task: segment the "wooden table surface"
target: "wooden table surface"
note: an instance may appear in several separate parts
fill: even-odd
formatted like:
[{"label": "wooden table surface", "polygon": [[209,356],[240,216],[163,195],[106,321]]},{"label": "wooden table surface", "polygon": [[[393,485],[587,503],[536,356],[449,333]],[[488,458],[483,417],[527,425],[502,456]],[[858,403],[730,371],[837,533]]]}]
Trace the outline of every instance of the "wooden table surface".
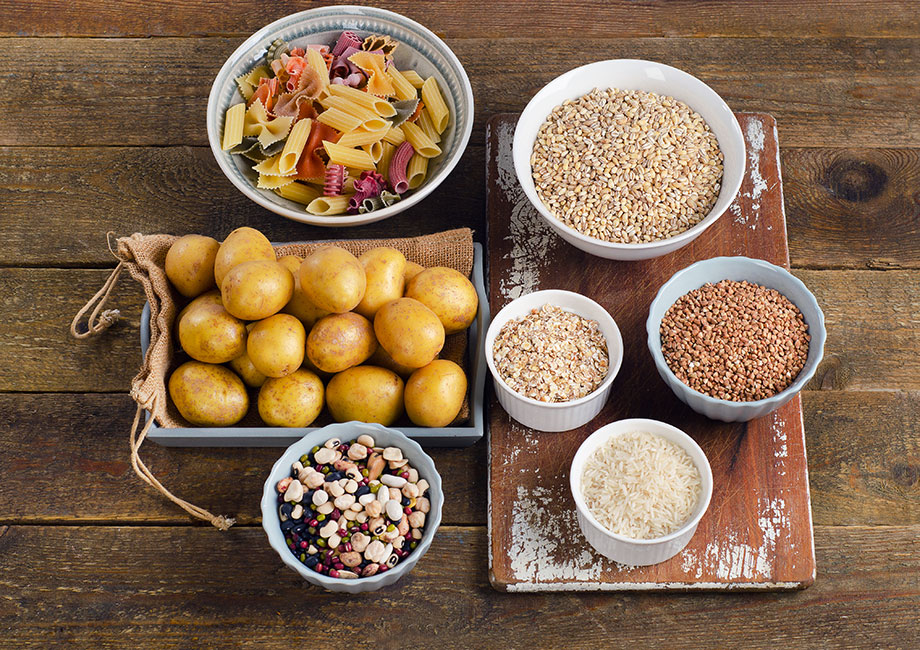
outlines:
[{"label": "wooden table surface", "polygon": [[[409,213],[369,226],[333,231],[303,226],[268,213],[241,196],[221,174],[207,146],[204,115],[209,84],[224,60],[252,31],[277,18],[320,2],[0,0],[0,401],[0,647],[186,648],[306,643],[351,647],[374,642],[381,647],[591,647],[636,644],[640,647],[916,647],[920,624],[920,191],[920,24],[916,4],[847,1],[820,3],[682,2],[456,0],[452,2],[389,2],[384,6],[418,20],[443,36],[467,68],[476,98],[475,130],[462,163],[438,191]],[[771,112],[778,121],[792,267],[825,309],[829,333],[825,362],[803,396],[818,568],[815,585],[796,593],[506,595],[492,591],[486,578],[486,445],[432,453],[450,490],[441,529],[430,551],[400,585],[355,599],[309,588],[269,549],[257,518],[261,484],[278,450],[146,449],[147,465],[176,493],[216,512],[237,514],[239,524],[225,534],[196,523],[141,483],[131,470],[126,437],[134,410],[126,388],[139,365],[138,328],[143,296],[132,279],[121,279],[114,302],[124,319],[103,337],[78,343],[68,336],[69,320],[115,266],[103,234],[199,232],[220,237],[244,223],[260,228],[273,240],[422,234],[467,224],[484,239],[484,126],[494,112],[519,111],[543,83],[588,60],[650,58],[680,67],[708,82],[736,110]]]}]

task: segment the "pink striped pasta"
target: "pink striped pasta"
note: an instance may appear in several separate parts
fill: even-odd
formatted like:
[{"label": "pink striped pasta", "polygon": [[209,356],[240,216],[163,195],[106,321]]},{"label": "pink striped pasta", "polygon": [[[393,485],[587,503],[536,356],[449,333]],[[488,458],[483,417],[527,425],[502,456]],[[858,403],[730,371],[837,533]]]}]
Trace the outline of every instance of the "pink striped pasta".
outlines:
[{"label": "pink striped pasta", "polygon": [[414,154],[414,150],[412,146],[407,140],[399,145],[391,160],[388,172],[388,178],[391,186],[397,194],[404,194],[409,188],[407,176],[407,168],[409,161]]},{"label": "pink striped pasta", "polygon": [[344,166],[337,164],[329,164],[326,169],[324,180],[323,194],[326,196],[336,196],[341,195],[344,186],[346,171]]},{"label": "pink striped pasta", "polygon": [[333,56],[340,56],[347,48],[351,47],[357,50],[361,49],[362,42],[353,31],[343,31],[339,37],[332,51]]}]

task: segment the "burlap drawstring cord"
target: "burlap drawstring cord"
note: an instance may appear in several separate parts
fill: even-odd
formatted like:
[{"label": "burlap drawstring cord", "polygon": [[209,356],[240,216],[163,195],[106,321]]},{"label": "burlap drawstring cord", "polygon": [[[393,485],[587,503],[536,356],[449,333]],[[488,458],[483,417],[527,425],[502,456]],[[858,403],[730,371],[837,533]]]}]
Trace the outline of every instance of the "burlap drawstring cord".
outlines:
[{"label": "burlap drawstring cord", "polygon": [[[214,515],[207,510],[203,509],[175,496],[158,481],[140,458],[139,451],[154,420],[151,415],[138,433],[138,428],[142,414],[147,408],[139,402],[130,434],[131,461],[136,474],[144,481],[158,491],[164,496],[194,517],[208,522],[221,531],[225,531],[235,524],[235,519],[221,515]],[[153,411],[153,403],[149,408]]]},{"label": "burlap drawstring cord", "polygon": [[[130,433],[131,463],[139,478],[195,518],[206,521],[224,531],[234,524],[234,519],[212,513],[175,496],[158,481],[140,457],[140,450],[153,424],[167,428],[191,427],[169,400],[167,381],[174,359],[172,331],[179,305],[165,272],[165,258],[170,247],[177,240],[176,236],[163,234],[145,235],[139,233],[115,239],[113,233],[107,233],[107,244],[118,264],[97,294],[78,312],[71,325],[71,334],[78,339],[88,339],[103,332],[118,320],[119,310],[104,308],[124,270],[142,286],[150,311],[150,335],[148,348],[142,366],[133,381],[130,394],[138,406]],[[356,255],[376,246],[394,246],[409,258],[425,267],[448,266],[468,276],[472,268],[473,254],[472,230],[458,229],[451,231],[411,238],[287,244],[276,247],[277,256],[296,255],[302,258],[320,246],[334,244],[340,245]],[[449,336],[441,355],[462,364],[467,340],[462,336]],[[78,330],[81,320],[89,314],[85,332]],[[469,407],[465,401],[461,411],[461,418],[468,417]],[[151,415],[141,427],[141,417],[146,409]]]}]

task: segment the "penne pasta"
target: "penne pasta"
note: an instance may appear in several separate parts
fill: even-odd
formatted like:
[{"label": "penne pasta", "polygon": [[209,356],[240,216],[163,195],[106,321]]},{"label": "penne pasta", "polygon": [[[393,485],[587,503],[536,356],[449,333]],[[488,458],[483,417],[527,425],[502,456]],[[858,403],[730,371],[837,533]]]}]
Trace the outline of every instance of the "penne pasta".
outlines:
[{"label": "penne pasta", "polygon": [[378,115],[385,118],[394,116],[397,112],[390,102],[385,99],[375,96],[371,94],[345,85],[337,84],[333,84],[328,87],[329,92],[333,95],[345,98],[364,107],[372,110]]},{"label": "penne pasta", "polygon": [[416,123],[406,122],[401,127],[405,133],[406,141],[410,143],[417,154],[427,158],[431,158],[440,155],[441,150],[425,133]]},{"label": "penne pasta", "polygon": [[442,133],[446,128],[449,118],[449,111],[434,77],[429,77],[425,81],[421,89],[421,96],[427,110],[438,133]]},{"label": "penne pasta", "polygon": [[306,52],[306,57],[308,65],[312,68],[316,76],[322,83],[324,88],[328,88],[329,84],[329,75],[325,60],[323,59],[322,55],[317,49],[309,48]]},{"label": "penne pasta", "polygon": [[222,142],[222,150],[228,150],[242,143],[246,107],[245,103],[240,103],[232,106],[226,111],[224,124],[224,128]]},{"label": "penne pasta", "polygon": [[377,171],[383,176],[384,180],[388,180],[389,166],[396,149],[395,145],[383,140],[381,143],[381,155],[377,162]]},{"label": "penne pasta", "polygon": [[359,128],[363,123],[361,119],[338,108],[329,108],[318,115],[317,120],[339,131],[346,132]]},{"label": "penne pasta", "polygon": [[385,136],[390,127],[383,127],[385,128],[373,131],[362,128],[357,129],[344,134],[339,138],[338,143],[344,147],[357,147],[371,144],[380,140]]},{"label": "penne pasta", "polygon": [[415,123],[416,123],[434,143],[439,143],[441,139],[440,135],[434,125],[426,107],[420,113],[418,118]]},{"label": "penne pasta", "polygon": [[366,152],[338,144],[332,143],[328,141],[323,141],[323,146],[331,164],[340,164],[348,168],[365,170],[366,169],[375,170],[375,164],[371,158]]},{"label": "penne pasta", "polygon": [[345,195],[341,196],[321,196],[313,200],[307,205],[306,210],[312,214],[329,216],[333,215],[344,214],[348,207],[348,203],[351,197]]},{"label": "penne pasta", "polygon": [[413,70],[406,70],[401,72],[402,76],[417,89],[421,89],[424,83],[424,79],[419,75],[417,71]]},{"label": "penne pasta", "polygon": [[299,121],[295,123],[290,132],[280,155],[278,166],[281,175],[288,175],[296,173],[296,167],[311,131],[312,125],[312,120],[308,118]]},{"label": "penne pasta", "polygon": [[418,154],[414,154],[409,161],[406,174],[407,176],[408,186],[409,190],[418,188],[424,181],[427,175],[428,161],[429,159]]},{"label": "penne pasta", "polygon": [[393,145],[398,145],[405,141],[405,135],[400,127],[390,127],[382,139],[383,140]]},{"label": "penne pasta", "polygon": [[360,125],[370,130],[377,130],[389,125],[389,123],[372,110],[349,100],[347,98],[335,96],[331,96],[321,100],[321,103],[327,110],[336,109],[361,120]]},{"label": "penne pasta", "polygon": [[378,164],[382,154],[382,142],[379,140],[370,144],[362,145],[361,147],[364,151],[370,155],[375,164]]},{"label": "penne pasta", "polygon": [[394,89],[396,98],[400,100],[416,99],[418,95],[416,88],[411,84],[392,63],[387,70],[387,74]]},{"label": "penne pasta", "polygon": [[286,199],[306,205],[322,195],[321,189],[298,182],[294,182],[275,189],[276,194]]}]

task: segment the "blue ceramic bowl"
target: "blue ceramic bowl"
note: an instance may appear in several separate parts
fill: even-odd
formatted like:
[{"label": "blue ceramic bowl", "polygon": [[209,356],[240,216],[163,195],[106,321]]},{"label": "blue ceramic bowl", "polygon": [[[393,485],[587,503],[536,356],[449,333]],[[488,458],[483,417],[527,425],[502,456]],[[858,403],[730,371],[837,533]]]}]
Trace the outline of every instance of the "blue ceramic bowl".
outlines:
[{"label": "blue ceramic bowl", "polygon": [[[813,376],[823,356],[826,334],[824,315],[814,296],[801,281],[785,269],[762,260],[740,257],[718,257],[698,262],[676,273],[662,286],[651,305],[647,324],[648,346],[660,375],[679,399],[697,412],[713,419],[729,422],[746,421],[768,414],[793,398]],[[797,306],[808,325],[808,332],[811,337],[807,361],[793,383],[786,389],[767,399],[747,402],[737,402],[713,398],[691,388],[677,378],[667,364],[661,351],[660,325],[665,313],[681,296],[708,283],[715,283],[726,279],[737,281],[746,281],[777,290]]]},{"label": "blue ceramic bowl", "polygon": [[[207,107],[207,132],[212,151],[222,171],[241,192],[264,208],[294,220],[319,226],[353,226],[385,219],[410,208],[431,193],[448,175],[458,162],[467,145],[473,125],[474,101],[470,82],[461,63],[443,41],[427,28],[394,12],[376,8],[343,5],[311,9],[282,18],[257,31],[233,52],[221,68],[212,86]],[[332,45],[343,30],[353,30],[360,36],[384,33],[399,42],[393,58],[400,69],[416,69],[422,77],[435,76],[450,112],[450,120],[439,144],[443,153],[429,162],[428,177],[422,186],[410,192],[405,199],[389,207],[358,215],[317,216],[307,213],[302,205],[283,198],[271,191],[258,189],[256,183],[258,174],[251,169],[252,163],[241,156],[231,154],[220,149],[225,111],[233,104],[244,101],[237,89],[235,79],[258,65],[272,40],[280,38],[296,46],[317,42]]]},{"label": "blue ceramic bowl", "polygon": [[[261,503],[262,523],[270,544],[278,553],[283,562],[311,583],[334,592],[356,593],[373,591],[394,583],[411,570],[429,548],[440,524],[444,497],[441,479],[432,460],[417,443],[398,431],[375,424],[349,422],[329,425],[311,432],[289,447],[274,465],[264,485]],[[294,556],[287,546],[280,525],[276,487],[277,482],[290,475],[292,464],[317,445],[321,446],[330,438],[337,437],[344,441],[355,439],[364,433],[373,437],[378,446],[394,446],[400,448],[410,463],[429,484],[428,496],[431,508],[427,515],[423,536],[416,549],[388,571],[371,576],[354,579],[332,578],[309,569]]]}]

